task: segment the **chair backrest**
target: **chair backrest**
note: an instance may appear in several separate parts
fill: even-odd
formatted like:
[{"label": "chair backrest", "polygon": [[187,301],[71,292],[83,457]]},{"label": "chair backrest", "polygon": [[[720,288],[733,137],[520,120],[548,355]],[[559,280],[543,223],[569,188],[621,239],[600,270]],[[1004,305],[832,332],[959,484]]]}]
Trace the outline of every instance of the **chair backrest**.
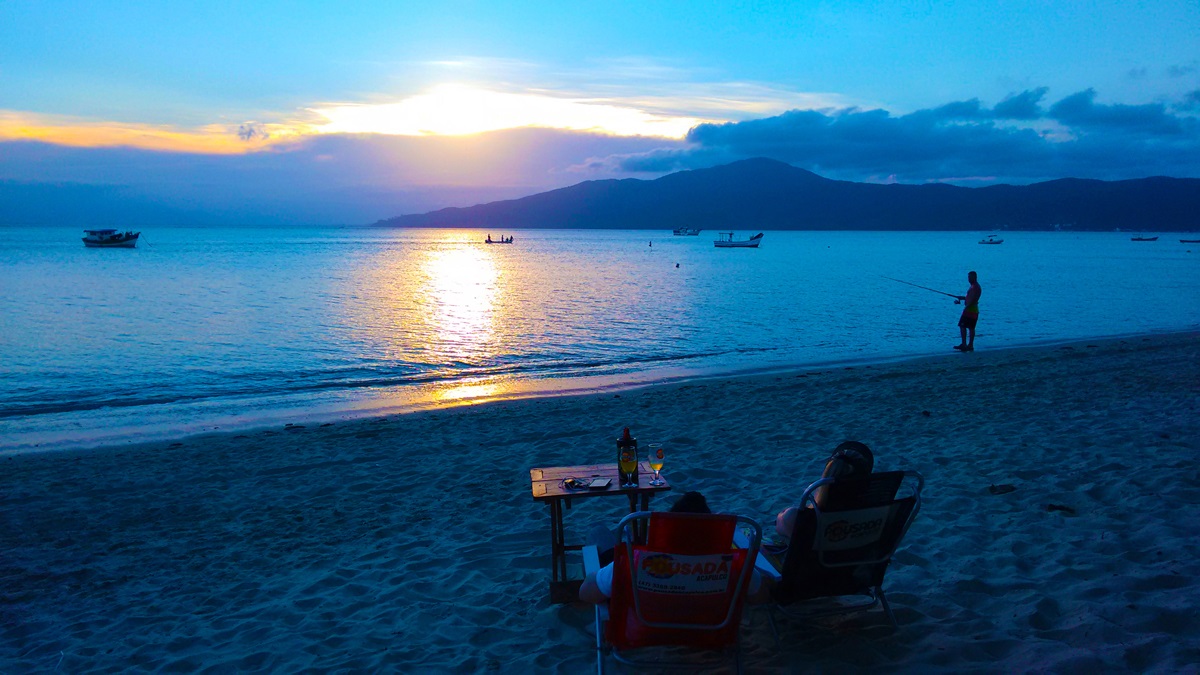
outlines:
[{"label": "chair backrest", "polygon": [[[814,482],[803,493],[789,548],[784,560],[781,580],[774,591],[776,601],[783,604],[811,598],[854,594],[881,586],[888,564],[919,509],[923,479],[919,473],[898,471],[833,479],[824,478]],[[814,498],[820,487],[821,500]]]},{"label": "chair backrest", "polygon": [[[608,640],[617,650],[656,645],[681,645],[705,648],[719,648],[736,643],[744,599],[761,539],[761,527],[751,519],[736,515],[642,512],[629,515],[621,521],[622,532],[630,531],[629,525],[638,520],[648,521],[647,543],[634,543],[627,535],[615,549],[613,587],[609,605]],[[749,548],[732,549],[734,530],[747,525],[752,532]]]}]

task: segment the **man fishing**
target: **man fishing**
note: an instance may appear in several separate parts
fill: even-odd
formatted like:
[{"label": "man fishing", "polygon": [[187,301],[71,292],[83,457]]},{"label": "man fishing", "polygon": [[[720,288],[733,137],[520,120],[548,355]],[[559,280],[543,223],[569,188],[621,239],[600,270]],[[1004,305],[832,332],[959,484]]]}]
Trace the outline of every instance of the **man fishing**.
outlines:
[{"label": "man fishing", "polygon": [[981,294],[981,288],[977,280],[977,273],[971,270],[968,274],[969,288],[965,296],[954,296],[958,300],[963,301],[966,305],[960,317],[958,324],[961,336],[961,344],[954,346],[956,350],[967,352],[973,351],[973,344],[979,313],[978,304]]}]

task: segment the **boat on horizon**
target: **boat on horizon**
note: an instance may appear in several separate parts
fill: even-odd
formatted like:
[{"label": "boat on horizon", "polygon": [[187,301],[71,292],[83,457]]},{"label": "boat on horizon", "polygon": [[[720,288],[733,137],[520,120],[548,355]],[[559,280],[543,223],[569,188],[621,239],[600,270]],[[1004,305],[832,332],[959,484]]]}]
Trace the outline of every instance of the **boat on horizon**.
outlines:
[{"label": "boat on horizon", "polygon": [[111,228],[106,229],[84,230],[85,234],[82,240],[86,248],[135,248],[141,232],[127,231],[123,233]]},{"label": "boat on horizon", "polygon": [[1131,241],[1138,242],[1149,242],[1156,241],[1160,238],[1158,236],[1150,237],[1135,236],[1131,238]]},{"label": "boat on horizon", "polygon": [[696,236],[700,234],[701,230],[693,228],[677,228],[673,230],[673,236]]},{"label": "boat on horizon", "polygon": [[484,242],[486,244],[512,244],[514,240],[514,236],[503,237],[503,236],[499,239],[492,239],[489,233]]},{"label": "boat on horizon", "polygon": [[993,234],[989,234],[983,239],[978,242],[980,244],[987,244],[991,245],[996,244],[1002,244],[1005,240],[998,238]]},{"label": "boat on horizon", "polygon": [[723,232],[718,234],[720,238],[714,242],[714,246],[718,248],[757,248],[762,240],[763,233],[759,233],[747,240],[733,240],[734,232]]},{"label": "boat on horizon", "polygon": [[1200,243],[1200,239],[1179,239],[1180,243]]}]

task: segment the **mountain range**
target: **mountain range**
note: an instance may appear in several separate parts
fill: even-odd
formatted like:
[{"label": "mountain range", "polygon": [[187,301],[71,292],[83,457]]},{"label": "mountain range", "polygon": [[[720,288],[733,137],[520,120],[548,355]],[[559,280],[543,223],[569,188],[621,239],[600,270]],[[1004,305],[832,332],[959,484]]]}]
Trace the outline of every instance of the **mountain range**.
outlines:
[{"label": "mountain range", "polygon": [[1115,181],[1067,178],[1025,185],[996,185],[972,188],[943,184],[877,184],[832,180],[776,160],[757,158],[709,168],[677,172],[655,179],[594,180],[521,198],[385,219],[375,225],[406,227],[674,229],[678,228],[758,230],[978,230],[982,229],[1200,231],[1200,179],[1160,177]]}]

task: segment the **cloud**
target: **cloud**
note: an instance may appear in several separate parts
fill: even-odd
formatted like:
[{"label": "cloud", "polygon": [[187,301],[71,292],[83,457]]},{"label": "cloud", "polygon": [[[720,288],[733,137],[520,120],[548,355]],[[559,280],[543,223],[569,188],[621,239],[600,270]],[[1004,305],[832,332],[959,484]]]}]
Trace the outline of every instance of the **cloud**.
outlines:
[{"label": "cloud", "polygon": [[1048,87],[1041,87],[1036,89],[1024,91],[1018,94],[1011,95],[1003,100],[994,107],[993,112],[994,116],[999,119],[1024,120],[1034,120],[1042,116],[1042,111],[1040,107],[1040,102],[1048,91]]},{"label": "cloud", "polygon": [[170,125],[156,125],[87,120],[66,116],[37,114],[19,111],[0,110],[0,141],[40,141],[64,146],[97,148],[110,147],[125,147],[159,151],[189,153],[208,155],[240,154],[260,149],[270,142],[278,142],[293,139],[302,132],[290,125],[249,123],[241,125],[212,124],[196,128],[182,128]]},{"label": "cloud", "polygon": [[456,86],[441,86],[427,93],[409,97],[394,103],[337,105],[316,108],[312,110],[325,120],[314,127],[320,133],[374,133],[415,136],[434,135],[462,135],[522,127],[565,129],[596,132],[624,136],[652,136],[679,138],[702,120],[694,117],[661,115],[618,103],[564,98],[535,93],[509,93],[474,87]]},{"label": "cloud", "polygon": [[[591,165],[634,172],[654,173],[706,166],[756,156],[772,157],[833,178],[885,181],[890,177],[909,182],[1029,182],[1071,176],[1116,179],[1155,175],[1200,176],[1200,125],[1194,117],[1171,114],[1163,104],[1129,105],[1096,103],[1096,93],[1090,89],[1067,96],[1043,111],[1040,104],[1048,89],[1037,88],[1011,95],[989,110],[974,98],[898,116],[882,109],[798,110],[753,121],[697,125],[686,138],[687,145],[591,160]],[[1195,104],[1200,96],[1189,95],[1184,104]]]},{"label": "cloud", "polygon": [[1167,134],[1172,135],[1183,133],[1184,126],[1180,118],[1170,115],[1163,104],[1125,105],[1120,104],[1104,105],[1095,103],[1096,91],[1089,89],[1069,96],[1052,105],[1048,112],[1049,117],[1076,129],[1087,130],[1102,128],[1123,132],[1139,132],[1157,135]]},{"label": "cloud", "polygon": [[539,129],[516,129],[469,137],[409,137],[366,134],[309,136],[261,146],[257,151],[225,154],[193,154],[125,147],[73,147],[37,141],[0,141],[0,223],[91,223],[102,214],[111,222],[123,203],[131,225],[155,222],[258,224],[314,224],[367,223],[399,215],[516,197],[573,184],[583,179],[616,176],[594,166],[583,176],[568,169],[588,156],[645,152],[670,141]]},{"label": "cloud", "polygon": [[1186,77],[1196,73],[1198,69],[1195,64],[1186,64],[1182,65],[1173,65],[1167,68],[1167,75],[1172,78],[1177,78]]},{"label": "cloud", "polygon": [[237,132],[239,138],[244,141],[264,140],[269,140],[271,136],[262,124],[251,122],[239,126]]},{"label": "cloud", "polygon": [[1174,109],[1181,112],[1200,112],[1200,89],[1192,91],[1185,95],[1181,101],[1174,106]]},{"label": "cloud", "polygon": [[1118,179],[1155,175],[1200,176],[1200,90],[1194,90],[1174,102],[1137,105],[1099,103],[1090,88],[1046,105],[1046,87],[1016,92],[990,107],[974,97],[900,115],[879,108],[831,107],[796,109],[748,120],[696,124],[680,139],[539,128],[511,129],[467,136],[406,136],[360,133],[317,134],[284,124],[213,125],[196,130],[98,123],[0,112],[0,222],[93,222],[102,215],[110,222],[281,223],[306,224],[364,223],[404,214],[522,196],[597,178],[648,177],[759,156],[781,160],[835,179],[886,182],[1025,183],[1069,176]]}]

